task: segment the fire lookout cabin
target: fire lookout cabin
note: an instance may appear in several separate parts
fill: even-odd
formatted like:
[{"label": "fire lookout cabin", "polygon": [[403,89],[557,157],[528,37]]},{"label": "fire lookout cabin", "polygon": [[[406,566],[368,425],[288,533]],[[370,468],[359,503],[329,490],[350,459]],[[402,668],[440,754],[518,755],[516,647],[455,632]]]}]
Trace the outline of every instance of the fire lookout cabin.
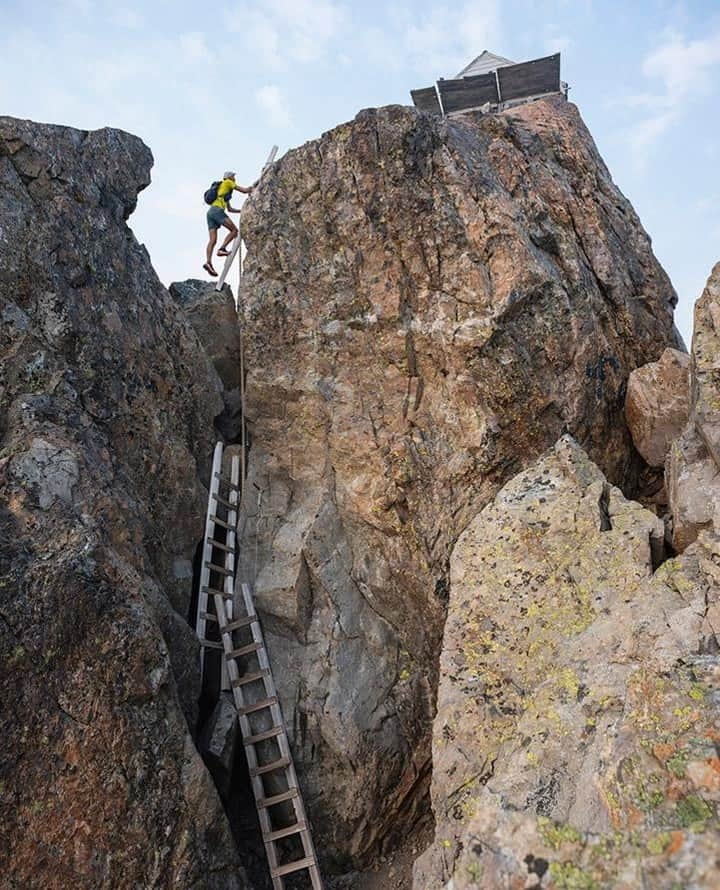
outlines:
[{"label": "fire lookout cabin", "polygon": [[435,86],[410,91],[413,102],[418,109],[435,115],[449,115],[471,110],[493,112],[555,94],[567,97],[568,85],[560,80],[560,53],[522,63],[516,63],[485,50],[453,79],[440,79]]}]

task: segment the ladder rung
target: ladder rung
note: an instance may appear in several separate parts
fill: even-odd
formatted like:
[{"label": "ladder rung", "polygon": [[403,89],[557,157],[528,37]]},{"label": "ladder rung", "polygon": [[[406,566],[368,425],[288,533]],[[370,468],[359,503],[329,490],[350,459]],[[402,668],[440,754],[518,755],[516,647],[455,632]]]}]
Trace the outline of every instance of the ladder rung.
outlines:
[{"label": "ladder rung", "polygon": [[262,836],[265,841],[275,841],[301,832],[307,830],[307,824],[304,822],[299,822],[294,825],[289,827],[269,832],[269,833]]},{"label": "ladder rung", "polygon": [[214,649],[222,649],[223,647],[222,643],[205,639],[200,639],[199,641],[201,646]]},{"label": "ladder rung", "polygon": [[237,503],[232,503],[226,499],[222,497],[217,494],[213,493],[212,497],[219,503],[229,509],[233,511],[237,511],[239,506]]},{"label": "ladder rung", "polygon": [[256,652],[265,647],[262,643],[254,642],[254,643],[235,649],[225,655],[226,660],[231,660],[250,653]]},{"label": "ladder rung", "polygon": [[214,596],[218,595],[226,599],[231,600],[235,597],[232,593],[223,591],[215,588],[209,587],[202,587],[202,592]]},{"label": "ladder rung", "polygon": [[262,798],[257,801],[257,808],[266,808],[274,805],[283,802],[293,799],[298,796],[298,788],[292,788],[287,791],[270,797]]},{"label": "ladder rung", "polygon": [[317,865],[315,858],[304,858],[304,859],[282,865],[276,868],[271,870],[271,878],[279,877],[307,868]]},{"label": "ladder rung", "polygon": [[217,618],[215,614],[203,611],[200,612],[200,617],[207,621],[213,622],[217,622]]},{"label": "ladder rung", "polygon": [[211,544],[214,547],[229,553],[235,553],[235,547],[229,547],[224,544],[219,542],[212,538],[207,538],[207,542]]},{"label": "ladder rung", "polygon": [[205,562],[205,567],[210,569],[210,570],[226,576],[232,576],[234,573],[234,571],[218,565],[211,562]]},{"label": "ladder rung", "polygon": [[266,708],[278,703],[278,698],[274,696],[273,697],[260,700],[248,705],[244,708],[238,710],[238,715],[243,716]]},{"label": "ladder rung", "polygon": [[285,768],[290,765],[290,758],[281,758],[281,759],[256,767],[250,769],[250,775],[254,777],[276,770]]},{"label": "ladder rung", "polygon": [[231,686],[235,688],[266,677],[270,676],[270,672],[267,668],[259,671],[246,674],[243,676],[231,681]]},{"label": "ladder rung", "polygon": [[235,531],[235,526],[225,521],[220,519],[215,515],[211,515],[210,520],[215,524],[219,525],[224,528],[231,531]]},{"label": "ladder rung", "polygon": [[257,615],[253,614],[236,619],[230,622],[221,628],[221,633],[231,633],[235,630],[249,625],[254,622],[258,621]]},{"label": "ladder rung", "polygon": [[214,475],[220,482],[229,487],[237,491],[241,491],[241,487],[224,474],[218,473],[216,472]]},{"label": "ladder rung", "polygon": [[285,731],[283,726],[276,726],[269,730],[253,735],[247,737],[242,740],[245,745],[251,745],[282,735]]}]

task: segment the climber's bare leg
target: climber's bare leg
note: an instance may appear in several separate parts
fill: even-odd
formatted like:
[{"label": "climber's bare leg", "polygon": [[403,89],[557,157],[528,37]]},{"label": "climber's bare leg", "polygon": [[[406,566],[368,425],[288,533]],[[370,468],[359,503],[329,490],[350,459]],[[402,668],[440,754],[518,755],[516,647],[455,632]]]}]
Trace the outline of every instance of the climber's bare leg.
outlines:
[{"label": "climber's bare leg", "polygon": [[209,229],[209,239],[206,251],[206,262],[203,267],[210,275],[217,276],[217,273],[212,265],[212,254],[217,241],[218,231],[215,227],[214,228]]},{"label": "climber's bare leg", "polygon": [[224,240],[218,252],[218,256],[223,256],[228,254],[228,247],[238,234],[238,227],[228,218],[223,224],[229,231],[229,233]]}]

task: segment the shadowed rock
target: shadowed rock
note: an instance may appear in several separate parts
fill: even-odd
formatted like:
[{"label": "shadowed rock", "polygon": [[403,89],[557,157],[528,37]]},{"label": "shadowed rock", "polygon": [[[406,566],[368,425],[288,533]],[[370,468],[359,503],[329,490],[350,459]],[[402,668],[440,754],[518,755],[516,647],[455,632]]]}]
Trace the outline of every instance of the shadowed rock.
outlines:
[{"label": "shadowed rock", "polygon": [[146,253],[125,223],[150,178],[151,154],[138,138],[110,129],[88,132],[1,117],[0,124],[0,352],[3,374],[0,390],[0,685],[4,693],[0,718],[0,872],[7,887],[40,888],[198,887],[239,890],[245,883],[230,831],[212,781],[193,744],[187,721],[195,725],[198,692],[198,644],[187,622],[195,547],[203,530],[206,482],[214,437],[213,418],[223,409],[218,380],[194,332],[153,271]]}]

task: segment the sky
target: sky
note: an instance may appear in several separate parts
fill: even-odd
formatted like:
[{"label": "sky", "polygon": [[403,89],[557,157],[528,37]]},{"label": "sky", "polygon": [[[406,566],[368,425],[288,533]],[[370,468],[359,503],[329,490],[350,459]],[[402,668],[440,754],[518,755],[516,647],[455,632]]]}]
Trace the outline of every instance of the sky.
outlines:
[{"label": "sky", "polygon": [[285,152],[354,117],[362,108],[409,102],[409,90],[454,75],[485,48],[517,61],[562,51],[562,75],[619,187],[632,201],[680,297],[675,321],[689,343],[692,307],[720,253],[720,0],[601,0],[384,0],[218,0],[209,6],[193,0],[0,0],[0,113],[87,129],[113,125],[139,135],[152,149],[155,160],[152,185],[143,193],[129,224],[146,247],[163,282],[202,276],[206,233],[203,191],[227,169],[236,169],[241,184],[254,181],[273,143]]}]

